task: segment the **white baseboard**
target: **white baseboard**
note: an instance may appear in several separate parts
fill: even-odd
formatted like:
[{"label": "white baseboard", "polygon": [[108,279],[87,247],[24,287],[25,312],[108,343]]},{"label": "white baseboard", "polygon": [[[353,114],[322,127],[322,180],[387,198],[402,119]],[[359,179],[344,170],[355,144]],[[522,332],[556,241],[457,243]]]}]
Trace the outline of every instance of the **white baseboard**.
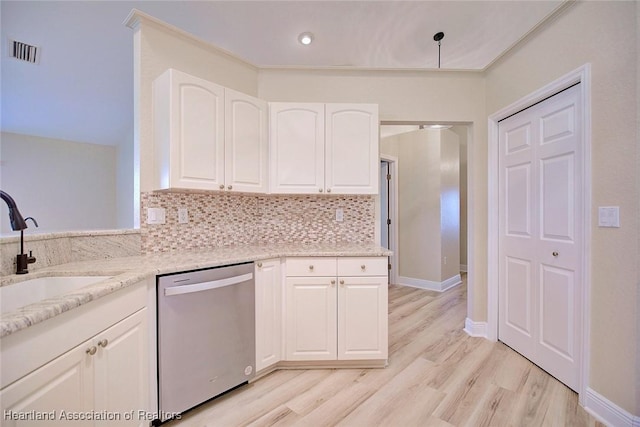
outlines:
[{"label": "white baseboard", "polygon": [[468,272],[468,266],[465,264],[460,264],[460,268],[459,266],[461,272]]},{"label": "white baseboard", "polygon": [[487,334],[488,326],[487,322],[475,322],[468,318],[465,318],[465,324],[464,331],[469,335],[473,337],[478,337],[487,338]]},{"label": "white baseboard", "polygon": [[445,291],[463,282],[459,274],[440,282],[432,281],[402,276],[398,276],[398,284],[401,285],[440,292]]},{"label": "white baseboard", "polygon": [[612,427],[640,427],[640,416],[635,416],[607,399],[592,389],[587,388],[584,404],[585,410],[601,422]]}]

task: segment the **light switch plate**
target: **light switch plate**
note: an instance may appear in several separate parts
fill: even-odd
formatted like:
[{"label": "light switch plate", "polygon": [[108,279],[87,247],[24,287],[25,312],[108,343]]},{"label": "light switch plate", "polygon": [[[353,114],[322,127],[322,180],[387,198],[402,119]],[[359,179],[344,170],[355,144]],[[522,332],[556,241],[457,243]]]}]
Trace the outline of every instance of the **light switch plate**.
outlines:
[{"label": "light switch plate", "polygon": [[620,228],[619,206],[608,206],[606,207],[598,207],[598,227],[607,227]]},{"label": "light switch plate", "polygon": [[344,212],[342,208],[337,208],[336,211],[336,215],[335,220],[338,222],[343,222],[344,218]]},{"label": "light switch plate", "polygon": [[163,208],[148,208],[147,211],[147,224],[165,224],[165,209]]}]

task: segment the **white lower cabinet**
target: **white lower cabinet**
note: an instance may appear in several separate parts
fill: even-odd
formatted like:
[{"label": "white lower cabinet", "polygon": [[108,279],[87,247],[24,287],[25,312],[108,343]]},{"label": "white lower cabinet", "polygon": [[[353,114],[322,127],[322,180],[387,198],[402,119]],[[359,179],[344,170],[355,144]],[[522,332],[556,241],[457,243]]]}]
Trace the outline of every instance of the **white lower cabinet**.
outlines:
[{"label": "white lower cabinet", "polygon": [[47,417],[45,421],[41,421],[42,425],[61,426],[94,426],[107,425],[130,426],[147,426],[149,421],[139,416],[138,411],[147,409],[149,400],[148,385],[148,354],[147,309],[143,308],[133,314],[18,380],[0,391],[0,398],[4,426],[13,426],[39,424],[32,419],[20,420],[20,416]]},{"label": "white lower cabinet", "polygon": [[286,277],[286,285],[286,360],[335,360],[337,348],[337,306],[336,277]]},{"label": "white lower cabinet", "polygon": [[279,258],[255,262],[255,306],[256,360],[256,371],[260,371],[277,363],[282,360],[282,329],[283,325],[282,318],[282,288],[281,261]]},{"label": "white lower cabinet", "polygon": [[385,257],[328,257],[324,258],[288,258],[286,264],[287,271],[286,284],[286,328],[286,360],[294,361],[311,360],[385,360],[388,356],[388,335],[387,316],[388,296],[387,261]]}]

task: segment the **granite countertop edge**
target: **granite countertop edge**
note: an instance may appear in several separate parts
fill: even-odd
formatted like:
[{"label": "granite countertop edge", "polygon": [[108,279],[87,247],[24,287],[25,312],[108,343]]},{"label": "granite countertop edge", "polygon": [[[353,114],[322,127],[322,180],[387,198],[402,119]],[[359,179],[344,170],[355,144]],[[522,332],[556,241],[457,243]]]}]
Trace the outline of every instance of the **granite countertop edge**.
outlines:
[{"label": "granite countertop edge", "polygon": [[284,257],[361,256],[390,256],[392,252],[382,247],[372,244],[274,244],[270,245],[228,247],[155,253],[130,257],[103,259],[68,263],[41,269],[26,275],[13,275],[0,277],[0,286],[8,286],[27,280],[44,277],[59,276],[111,276],[110,278],[76,290],[26,306],[0,316],[0,338],[13,334],[107,295],[155,276],[239,263]]}]

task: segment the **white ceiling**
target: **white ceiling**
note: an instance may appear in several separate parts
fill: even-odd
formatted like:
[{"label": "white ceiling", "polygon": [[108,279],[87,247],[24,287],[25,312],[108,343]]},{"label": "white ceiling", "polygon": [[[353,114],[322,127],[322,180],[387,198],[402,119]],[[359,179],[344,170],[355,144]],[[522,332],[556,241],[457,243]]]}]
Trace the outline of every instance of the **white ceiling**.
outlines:
[{"label": "white ceiling", "polygon": [[[565,0],[541,1],[188,1],[4,1],[0,3],[2,31],[1,87],[3,131],[112,145],[132,137],[133,109],[133,68],[132,31],[123,25],[124,18],[135,8],[193,34],[260,67],[342,67],[376,69],[437,69],[438,49],[432,35],[443,30],[441,65],[444,69],[483,70],[560,7]],[[41,59],[38,66],[19,62],[7,56],[8,37],[41,47]],[[311,31],[315,37],[313,45],[303,46],[297,42],[298,33]]]}]

